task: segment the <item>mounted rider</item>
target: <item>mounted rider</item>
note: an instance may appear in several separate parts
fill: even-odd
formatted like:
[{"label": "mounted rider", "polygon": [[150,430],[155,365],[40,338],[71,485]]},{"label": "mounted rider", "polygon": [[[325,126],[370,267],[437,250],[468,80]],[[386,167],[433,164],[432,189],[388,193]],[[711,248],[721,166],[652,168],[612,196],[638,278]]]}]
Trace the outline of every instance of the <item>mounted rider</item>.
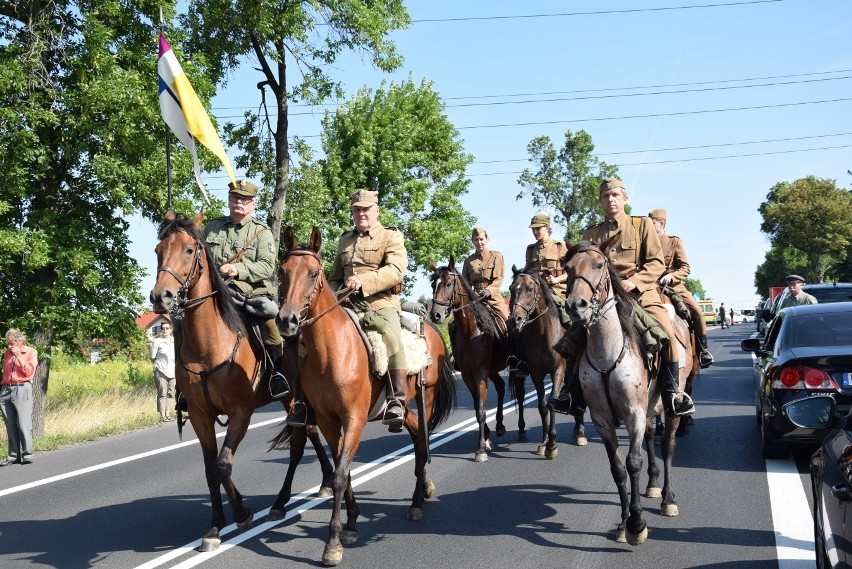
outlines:
[{"label": "mounted rider", "polygon": [[473,227],[471,239],[476,251],[465,259],[461,273],[464,278],[486,303],[498,324],[498,329],[505,335],[507,330],[508,310],[502,294],[501,287],[504,279],[505,265],[503,256],[500,252],[488,249],[488,233],[483,227]]},{"label": "mounted rider", "polygon": [[703,313],[695,300],[683,283],[690,273],[690,268],[682,239],[678,236],[668,235],[666,231],[667,216],[665,209],[654,209],[648,215],[652,221],[664,252],[665,271],[658,281],[664,294],[669,295],[676,308],[679,300],[683,303],[688,311],[687,316],[682,315],[689,323],[699,345],[699,364],[701,368],[708,368],[715,361],[708,349],[706,330],[706,324]]},{"label": "mounted rider", "polygon": [[[256,207],[257,186],[245,180],[240,180],[228,184],[229,191],[228,198],[229,215],[211,219],[202,230],[202,237],[217,266],[220,274],[232,288],[247,299],[262,297],[274,299],[277,294],[271,282],[277,265],[277,255],[271,230],[266,224],[254,218],[252,214]],[[273,369],[269,384],[270,392],[274,399],[282,398],[290,392],[290,386],[283,372],[283,341],[273,316],[260,322],[260,328],[263,344]]]}]

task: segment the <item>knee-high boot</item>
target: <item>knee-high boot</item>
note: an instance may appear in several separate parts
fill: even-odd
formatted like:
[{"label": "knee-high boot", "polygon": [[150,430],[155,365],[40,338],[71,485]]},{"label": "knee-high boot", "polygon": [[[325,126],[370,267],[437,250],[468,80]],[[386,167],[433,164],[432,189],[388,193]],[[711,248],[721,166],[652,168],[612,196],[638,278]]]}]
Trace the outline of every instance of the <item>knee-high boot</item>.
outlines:
[{"label": "knee-high boot", "polygon": [[548,399],[547,404],[556,412],[566,414],[571,413],[573,404],[572,391],[574,385],[579,386],[579,376],[575,369],[573,358],[568,361],[566,369],[566,378],[558,393],[554,395],[553,391]]},{"label": "knee-high boot", "polygon": [[266,345],[265,349],[272,363],[272,373],[270,377],[269,384],[270,393],[273,399],[279,399],[285,397],[291,390],[289,383],[283,372],[282,364],[283,360],[282,344],[276,345]]},{"label": "knee-high boot", "polygon": [[407,372],[403,369],[390,369],[388,374],[392,391],[387,398],[387,405],[382,422],[383,424],[388,425],[391,432],[401,432],[405,413],[405,402],[407,398]]},{"label": "knee-high boot", "polygon": [[658,375],[658,381],[665,412],[680,416],[692,414],[696,411],[694,405],[688,394],[679,391],[679,363],[662,361],[660,367],[660,371]]},{"label": "knee-high boot", "polygon": [[699,364],[700,368],[706,368],[714,363],[714,359],[712,355],[708,350],[707,337],[706,335],[702,335],[696,334],[697,343],[699,344]]}]

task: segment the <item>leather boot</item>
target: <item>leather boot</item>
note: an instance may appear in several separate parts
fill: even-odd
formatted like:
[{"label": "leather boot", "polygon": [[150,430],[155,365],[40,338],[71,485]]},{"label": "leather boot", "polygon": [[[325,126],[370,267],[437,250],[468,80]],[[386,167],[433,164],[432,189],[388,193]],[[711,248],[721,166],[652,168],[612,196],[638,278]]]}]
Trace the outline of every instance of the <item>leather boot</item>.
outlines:
[{"label": "leather boot", "polygon": [[282,346],[280,345],[267,345],[265,348],[273,366],[272,373],[269,382],[269,388],[271,396],[275,400],[283,398],[290,393],[291,389],[289,383],[283,373],[282,365],[283,359]]},{"label": "leather boot", "polygon": [[699,364],[700,368],[706,368],[714,363],[714,359],[708,349],[707,340],[706,335],[700,335],[696,334],[696,338],[700,347],[699,356]]},{"label": "leather boot", "polygon": [[665,412],[679,416],[689,415],[695,412],[694,404],[688,394],[684,393],[678,393],[679,385],[678,377],[679,375],[679,362],[668,362],[662,361],[658,377],[658,381]]},{"label": "leather boot", "polygon": [[569,373],[568,377],[564,382],[558,394],[555,396],[551,394],[547,401],[547,405],[553,409],[556,413],[569,414],[573,406],[573,399],[571,394],[572,388],[575,383],[579,384],[579,376],[573,372],[573,363],[569,361]]},{"label": "leather boot", "polygon": [[298,427],[305,427],[307,423],[307,406],[303,400],[295,400],[292,409],[285,418],[285,423],[291,426]]},{"label": "leather boot", "polygon": [[390,369],[388,374],[392,391],[391,396],[387,396],[387,404],[382,423],[389,426],[389,432],[401,432],[405,413],[405,403],[407,392],[407,372],[403,369]]}]

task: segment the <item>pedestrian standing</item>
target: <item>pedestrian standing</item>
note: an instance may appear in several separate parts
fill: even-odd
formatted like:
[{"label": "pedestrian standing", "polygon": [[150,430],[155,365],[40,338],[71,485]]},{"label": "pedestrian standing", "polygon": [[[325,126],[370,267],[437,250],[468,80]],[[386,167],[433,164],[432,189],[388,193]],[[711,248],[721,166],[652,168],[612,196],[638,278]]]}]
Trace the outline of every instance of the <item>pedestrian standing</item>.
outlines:
[{"label": "pedestrian standing", "polygon": [[32,381],[37,367],[38,355],[36,350],[25,345],[25,335],[17,329],[9,329],[5,335],[7,348],[3,358],[3,367],[2,386],[0,390],[0,405],[8,437],[8,456],[0,461],[0,467],[15,463],[28,464],[33,463],[33,441],[32,422],[33,396]]},{"label": "pedestrian standing", "polygon": [[157,394],[157,408],[162,422],[168,422],[173,420],[170,414],[170,410],[173,406],[174,402],[176,379],[175,381],[175,354],[174,339],[172,335],[172,326],[170,322],[166,322],[161,325],[160,335],[152,341],[149,350],[149,356],[154,366],[154,377]]}]

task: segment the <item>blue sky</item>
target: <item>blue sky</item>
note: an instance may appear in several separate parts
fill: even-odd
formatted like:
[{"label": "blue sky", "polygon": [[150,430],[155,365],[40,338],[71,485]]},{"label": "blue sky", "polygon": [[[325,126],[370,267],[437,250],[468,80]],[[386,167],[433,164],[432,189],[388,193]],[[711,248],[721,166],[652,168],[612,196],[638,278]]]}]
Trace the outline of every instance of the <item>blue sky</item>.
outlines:
[{"label": "blue sky", "polygon": [[[513,2],[509,1],[407,2],[414,24],[392,35],[406,63],[392,76],[375,71],[355,53],[338,60],[333,74],[344,82],[348,96],[364,86],[377,87],[381,81],[428,78],[446,102],[446,111],[475,160],[468,170],[472,186],[462,202],[490,234],[490,248],[503,252],[508,268],[523,265],[525,246],[534,240],[527,225],[537,211],[527,199],[517,201],[519,173],[529,165],[526,145],[536,136],[547,135],[560,147],[567,129],[588,131],[602,160],[618,165],[635,215],[663,206],[668,212],[668,232],[684,238],[694,278],[700,279],[710,297],[734,308],[751,308],[757,303],[753,274],[769,247],[757,209],[773,184],[812,175],[836,180],[840,188],[852,185],[852,63],[848,32],[852,27],[852,3],[842,0],[766,0],[762,1],[626,0]],[[221,124],[258,105],[257,74],[246,64],[212,102],[213,112]],[[156,272],[154,226],[135,218],[131,253],[152,276]],[[289,134],[302,136],[319,149],[319,122],[326,108],[293,108]],[[224,197],[227,178],[216,172],[204,176],[211,193]],[[431,295],[426,279],[418,278],[412,296]],[[151,275],[141,283],[146,296],[154,281]]]}]

